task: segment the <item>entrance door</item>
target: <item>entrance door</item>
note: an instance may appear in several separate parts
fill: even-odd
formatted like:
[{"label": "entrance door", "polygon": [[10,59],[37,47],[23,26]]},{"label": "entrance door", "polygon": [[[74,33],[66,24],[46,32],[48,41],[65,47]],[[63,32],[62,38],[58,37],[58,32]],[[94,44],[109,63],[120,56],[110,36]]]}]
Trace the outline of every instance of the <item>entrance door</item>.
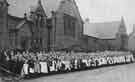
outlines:
[{"label": "entrance door", "polygon": [[27,40],[22,40],[21,43],[21,48],[23,49],[27,49],[28,48],[28,44]]}]

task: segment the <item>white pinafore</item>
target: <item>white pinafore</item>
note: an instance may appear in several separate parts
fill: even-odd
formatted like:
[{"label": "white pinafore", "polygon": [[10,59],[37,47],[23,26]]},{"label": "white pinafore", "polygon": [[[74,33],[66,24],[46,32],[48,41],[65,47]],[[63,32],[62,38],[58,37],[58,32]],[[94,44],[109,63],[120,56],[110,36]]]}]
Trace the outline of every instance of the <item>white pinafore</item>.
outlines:
[{"label": "white pinafore", "polygon": [[48,73],[48,71],[47,62],[40,62],[41,68],[41,73]]},{"label": "white pinafore", "polygon": [[23,67],[21,73],[22,77],[24,75],[28,75],[28,64],[24,63],[26,64],[23,64]]}]

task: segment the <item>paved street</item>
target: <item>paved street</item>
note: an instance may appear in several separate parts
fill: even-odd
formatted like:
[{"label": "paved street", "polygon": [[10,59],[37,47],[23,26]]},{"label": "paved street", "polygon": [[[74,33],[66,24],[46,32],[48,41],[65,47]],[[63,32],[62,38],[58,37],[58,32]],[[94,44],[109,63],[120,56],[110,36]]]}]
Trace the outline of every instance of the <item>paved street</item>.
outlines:
[{"label": "paved street", "polygon": [[134,64],[130,64],[117,66],[109,67],[101,68],[93,70],[84,71],[71,73],[64,74],[60,74],[56,75],[43,77],[39,78],[33,79],[22,81],[23,82],[135,82],[135,62]]}]

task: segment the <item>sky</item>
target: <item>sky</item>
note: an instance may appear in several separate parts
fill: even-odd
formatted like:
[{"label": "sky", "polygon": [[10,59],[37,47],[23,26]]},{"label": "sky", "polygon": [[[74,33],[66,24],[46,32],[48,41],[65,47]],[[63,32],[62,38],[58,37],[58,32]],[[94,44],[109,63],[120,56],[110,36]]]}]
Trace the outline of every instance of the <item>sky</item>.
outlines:
[{"label": "sky", "polygon": [[89,18],[90,22],[102,22],[117,21],[121,20],[122,15],[124,19],[126,24],[128,34],[132,32],[133,26],[134,23],[135,25],[135,0],[76,0],[77,4],[79,8],[80,13],[84,21],[87,18]]}]

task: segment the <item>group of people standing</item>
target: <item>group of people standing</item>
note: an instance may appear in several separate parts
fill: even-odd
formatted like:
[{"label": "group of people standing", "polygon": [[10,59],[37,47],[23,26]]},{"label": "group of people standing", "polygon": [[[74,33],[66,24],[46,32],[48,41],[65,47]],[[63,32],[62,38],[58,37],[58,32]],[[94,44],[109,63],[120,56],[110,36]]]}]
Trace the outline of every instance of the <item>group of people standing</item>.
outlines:
[{"label": "group of people standing", "polygon": [[1,66],[4,66],[6,70],[7,69],[14,73],[19,74],[22,76],[28,76],[32,74],[47,74],[51,73],[73,71],[78,70],[87,69],[104,66],[120,64],[124,64],[134,62],[134,58],[132,53],[128,52],[118,51],[108,51],[88,53],[82,52],[72,52],[74,51],[68,52],[64,51],[52,52],[48,52],[42,51],[38,52],[20,51],[3,51],[5,52],[1,52],[0,60],[1,64]]}]

